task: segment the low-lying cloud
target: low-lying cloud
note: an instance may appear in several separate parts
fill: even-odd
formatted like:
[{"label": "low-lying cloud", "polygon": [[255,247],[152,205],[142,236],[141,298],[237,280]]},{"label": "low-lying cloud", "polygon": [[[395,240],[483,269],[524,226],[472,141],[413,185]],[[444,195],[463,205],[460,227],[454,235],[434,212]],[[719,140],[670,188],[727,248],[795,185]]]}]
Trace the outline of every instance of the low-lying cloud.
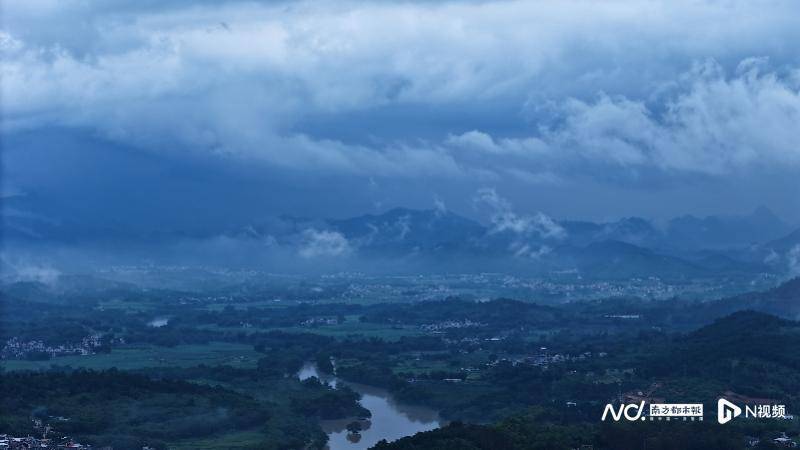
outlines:
[{"label": "low-lying cloud", "polygon": [[558,223],[548,216],[540,212],[533,215],[522,215],[515,213],[510,202],[497,194],[496,190],[492,188],[481,188],[475,196],[475,204],[488,206],[491,210],[490,220],[493,226],[489,232],[494,233],[509,232],[524,236],[533,235],[546,239],[563,239],[566,235],[566,231]]},{"label": "low-lying cloud", "polygon": [[334,257],[343,256],[351,253],[352,249],[349,242],[340,232],[325,230],[308,229],[303,232],[303,243],[299,250],[299,254],[305,258],[328,257]]},{"label": "low-lying cloud", "polygon": [[35,282],[49,285],[55,283],[61,275],[61,271],[50,264],[28,258],[13,258],[4,255],[0,260],[0,264],[3,274],[0,278],[3,282]]},{"label": "low-lying cloud", "polygon": [[525,257],[533,259],[538,259],[552,251],[552,247],[541,241],[559,241],[567,237],[567,231],[550,217],[540,212],[530,215],[516,213],[508,200],[498,195],[494,188],[480,188],[476,194],[474,200],[477,207],[484,206],[489,208],[491,227],[488,231],[489,235],[508,232],[511,236],[507,249],[516,257]]}]

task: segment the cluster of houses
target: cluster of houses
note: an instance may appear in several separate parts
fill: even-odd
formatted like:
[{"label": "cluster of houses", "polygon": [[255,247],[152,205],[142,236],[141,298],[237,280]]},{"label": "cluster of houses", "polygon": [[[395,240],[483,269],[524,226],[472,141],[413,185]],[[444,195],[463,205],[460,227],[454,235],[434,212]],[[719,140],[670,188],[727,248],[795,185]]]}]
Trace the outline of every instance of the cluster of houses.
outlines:
[{"label": "cluster of houses", "polygon": [[[769,440],[774,447],[783,448],[798,448],[798,443],[791,438],[787,436],[786,432],[782,432],[780,436]],[[746,437],[746,443],[748,447],[757,447],[761,445],[761,439],[754,437]]]},{"label": "cluster of houses", "polygon": [[420,325],[420,329],[424,331],[433,332],[438,332],[447,329],[452,329],[476,327],[484,327],[487,325],[484,323],[477,322],[467,319],[461,320],[449,320],[433,324],[426,324]]},{"label": "cluster of houses", "polygon": [[46,438],[37,438],[29,436],[25,437],[16,437],[5,434],[0,434],[0,450],[27,450],[31,449],[50,450],[69,449],[92,450],[91,446],[78,443],[68,437],[64,437],[59,439]]},{"label": "cluster of houses", "polygon": [[4,359],[23,358],[32,354],[46,354],[52,357],[70,355],[87,355],[94,354],[96,349],[102,345],[102,334],[92,334],[85,337],[79,343],[52,345],[47,345],[41,340],[36,340],[24,341],[14,337],[7,340],[2,350],[0,350],[0,359]]},{"label": "cluster of houses", "polygon": [[340,318],[336,316],[319,316],[309,318],[301,322],[301,326],[308,326],[331,325],[336,325],[340,323]]},{"label": "cluster of houses", "polygon": [[561,354],[557,353],[553,354],[548,353],[545,348],[539,354],[526,356],[510,360],[513,365],[523,364],[541,367],[546,367],[552,364],[557,364],[567,362],[572,362],[583,361],[595,357],[603,358],[607,356],[607,352],[601,352],[594,354],[591,352],[585,352],[579,355]]}]

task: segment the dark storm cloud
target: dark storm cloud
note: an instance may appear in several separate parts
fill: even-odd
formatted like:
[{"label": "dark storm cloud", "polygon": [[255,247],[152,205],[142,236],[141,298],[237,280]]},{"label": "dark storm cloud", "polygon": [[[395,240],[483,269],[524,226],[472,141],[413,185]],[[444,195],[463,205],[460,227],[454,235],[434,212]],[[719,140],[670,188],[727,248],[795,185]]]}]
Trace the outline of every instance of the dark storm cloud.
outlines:
[{"label": "dark storm cloud", "polygon": [[[282,212],[343,216],[376,205],[429,205],[435,196],[467,211],[476,188],[494,185],[524,209],[543,208],[558,215],[654,214],[654,200],[666,214],[745,208],[733,197],[717,196],[738,179],[764,190],[750,201],[792,211],[791,174],[800,170],[800,59],[792,43],[800,41],[800,6],[790,0],[765,3],[700,1],[640,2],[169,2],[93,2],[36,0],[3,3],[2,55],[2,130],[7,151],[4,191],[27,192],[71,192],[85,203],[84,220],[95,211],[118,211],[119,220],[139,221],[148,214],[175,214],[169,221],[177,228],[188,210],[208,221],[215,207],[218,215],[239,220]],[[73,153],[73,164],[85,169],[101,162],[108,179],[35,176],[59,158],[43,156],[35,162],[22,157],[31,141],[20,138],[54,131],[73,135],[99,152]],[[147,157],[101,155],[137,149]],[[140,171],[148,174],[146,188],[133,187]],[[680,204],[694,185],[696,204]],[[127,218],[123,209],[137,207],[136,218]],[[69,214],[75,201],[60,199]]]}]

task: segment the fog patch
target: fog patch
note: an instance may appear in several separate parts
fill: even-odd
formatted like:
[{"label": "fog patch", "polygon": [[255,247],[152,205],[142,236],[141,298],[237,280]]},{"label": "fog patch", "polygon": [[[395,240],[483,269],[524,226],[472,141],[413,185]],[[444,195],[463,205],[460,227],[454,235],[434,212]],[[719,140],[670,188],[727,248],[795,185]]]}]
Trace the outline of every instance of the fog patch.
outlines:
[{"label": "fog patch", "polygon": [[336,231],[318,230],[311,228],[303,232],[304,241],[298,253],[304,258],[329,257],[333,257],[346,255],[352,253],[352,248],[346,237],[342,234]]},{"label": "fog patch", "polygon": [[49,285],[55,284],[61,275],[61,271],[46,263],[32,262],[21,262],[17,261],[13,262],[8,258],[4,256],[0,261],[0,265],[3,273],[2,278],[4,282],[36,282]]}]

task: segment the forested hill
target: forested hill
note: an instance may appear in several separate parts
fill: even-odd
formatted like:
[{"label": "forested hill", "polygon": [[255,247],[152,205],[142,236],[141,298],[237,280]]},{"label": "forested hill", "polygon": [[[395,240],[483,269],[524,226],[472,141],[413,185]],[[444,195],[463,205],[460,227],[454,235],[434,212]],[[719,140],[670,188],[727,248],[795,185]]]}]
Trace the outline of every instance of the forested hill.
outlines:
[{"label": "forested hill", "polygon": [[800,277],[788,281],[773,289],[764,292],[748,293],[730,299],[731,303],[736,307],[756,310],[796,320],[800,318]]},{"label": "forested hill", "polygon": [[697,363],[698,368],[707,367],[721,360],[733,359],[742,360],[753,358],[778,363],[800,370],[800,323],[753,311],[740,311],[720,319],[709,325],[691,333],[676,343],[670,351],[673,355],[678,356],[688,364]]},{"label": "forested hill", "polygon": [[[650,385],[653,398],[664,398],[667,402],[696,401],[707,404],[706,421],[697,423],[674,423],[648,422],[632,424],[599,422],[601,401],[589,420],[574,418],[557,402],[532,406],[525,412],[519,412],[491,425],[477,425],[455,422],[446,427],[388,443],[378,443],[375,450],[414,450],[487,449],[515,450],[574,449],[588,444],[597,449],[639,449],[646,438],[648,449],[695,449],[700,450],[745,448],[745,436],[761,433],[766,435],[777,434],[786,425],[778,421],[759,424],[740,421],[725,427],[719,427],[713,419],[714,409],[710,407],[720,396],[734,393],[742,398],[765,399],[784,404],[790,412],[800,408],[800,323],[753,311],[739,311],[689,333],[665,339],[629,341],[618,351],[604,359],[597,369],[630,366],[636,367],[630,381],[641,389]],[[533,388],[526,387],[518,391],[519,395]],[[584,394],[583,401],[587,401],[589,394]]]},{"label": "forested hill", "polygon": [[712,399],[726,390],[753,397],[779,399],[783,402],[800,403],[800,323],[753,311],[740,311],[689,334],[673,343],[666,349],[653,355],[649,363],[643,365],[642,370],[655,379],[666,380],[674,395],[676,390],[690,391],[707,399]]}]

